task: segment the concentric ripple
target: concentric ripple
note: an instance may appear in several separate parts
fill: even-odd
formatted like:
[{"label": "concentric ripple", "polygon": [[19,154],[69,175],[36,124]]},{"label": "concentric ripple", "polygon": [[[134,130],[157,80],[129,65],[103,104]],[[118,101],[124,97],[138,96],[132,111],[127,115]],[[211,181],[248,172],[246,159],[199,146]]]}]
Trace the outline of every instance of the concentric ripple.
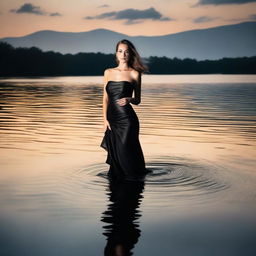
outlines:
[{"label": "concentric ripple", "polygon": [[[14,184],[6,182],[0,186],[0,191],[2,195],[8,195],[8,202],[5,202],[6,207],[20,211],[31,212],[39,211],[54,216],[60,216],[72,218],[83,217],[102,208],[106,201],[109,197],[110,185],[107,174],[109,166],[104,163],[96,163],[79,169],[56,173],[44,173],[33,178],[25,179],[22,182]],[[145,177],[142,195],[141,194],[144,207],[148,210],[158,210],[163,207],[183,207],[188,205],[188,203],[194,205],[218,202],[222,197],[222,193],[226,193],[230,190],[231,182],[227,182],[224,177],[227,170],[216,166],[212,163],[201,162],[189,159],[181,158],[160,157],[146,162],[146,168],[152,171]]]},{"label": "concentric ripple", "polygon": [[[228,189],[230,186],[227,181],[221,179],[219,173],[223,170],[213,164],[200,162],[182,158],[175,158],[177,159],[167,161],[168,158],[162,157],[159,160],[149,161],[146,164],[147,169],[151,171],[145,178],[145,187],[144,196],[150,197],[150,208],[159,205],[168,205],[173,200],[181,203],[188,200],[193,200],[194,203],[198,202],[202,203],[210,200],[214,200],[218,197],[220,193]],[[87,167],[76,172],[76,176],[83,180],[87,180],[87,185],[90,190],[98,189],[108,185],[107,168],[109,167],[104,164],[96,164]],[[88,178],[81,178],[84,174]]]}]

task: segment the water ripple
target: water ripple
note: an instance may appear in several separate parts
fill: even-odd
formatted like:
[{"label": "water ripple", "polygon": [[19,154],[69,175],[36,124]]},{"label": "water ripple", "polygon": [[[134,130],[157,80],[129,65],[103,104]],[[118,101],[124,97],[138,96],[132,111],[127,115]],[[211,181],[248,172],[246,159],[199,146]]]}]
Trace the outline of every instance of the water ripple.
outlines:
[{"label": "water ripple", "polygon": [[[99,163],[86,166],[78,170],[60,173],[46,173],[32,178],[21,180],[17,183],[11,183],[5,182],[0,187],[0,191],[3,198],[9,198],[3,202],[7,208],[8,204],[12,210],[31,212],[38,211],[54,215],[70,217],[74,218],[78,216],[84,216],[94,210],[102,207],[106,201],[104,194],[108,195],[109,187],[109,181],[107,177],[107,168],[106,164]],[[161,157],[156,160],[148,161],[146,167],[152,171],[145,177],[145,190],[143,193],[144,200],[149,200],[145,205],[146,208],[152,210],[162,207],[185,206],[190,202],[194,205],[211,202],[220,198],[222,192],[226,192],[230,186],[228,182],[220,178],[218,173],[220,170],[213,164],[198,162],[183,158],[174,159],[167,161],[168,157]]]},{"label": "water ripple", "polygon": [[[146,195],[150,197],[151,199],[150,207],[155,208],[159,201],[160,201],[162,205],[167,204],[171,198],[174,200],[178,198],[180,203],[193,198],[193,202],[197,201],[202,202],[206,200],[212,200],[218,197],[218,193],[227,190],[230,185],[226,182],[220,179],[216,173],[219,169],[214,165],[208,164],[201,162],[197,162],[186,159],[181,159],[167,162],[165,157],[161,157],[162,160],[154,161],[147,161],[146,168],[152,171],[145,178],[145,183]],[[101,164],[92,165],[78,171],[75,174],[78,180],[84,180],[83,176],[87,176],[87,185],[90,190],[101,189],[102,186],[106,186],[108,182],[106,166]],[[181,197],[183,201],[180,201]]]},{"label": "water ripple", "polygon": [[[11,149],[22,148],[22,150],[33,147],[36,154],[56,154],[65,150],[80,151],[98,144],[98,139],[102,134],[102,118],[101,109],[102,85],[88,81],[84,83],[79,83],[75,80],[73,81],[68,79],[61,81],[54,79],[50,82],[43,79],[27,81],[18,80],[0,81],[0,131],[2,138],[0,145],[0,149]],[[144,83],[142,90],[143,101],[141,106],[133,106],[140,117],[141,125],[141,133],[149,138],[156,135],[160,141],[170,136],[174,139],[181,140],[185,138],[189,141],[197,140],[202,143],[221,141],[229,143],[237,143],[237,141],[250,140],[252,145],[256,138],[255,127],[256,120],[255,89],[255,83],[249,84],[179,84],[171,83],[164,85],[156,85],[149,83]],[[52,141],[56,143],[70,145],[69,149],[62,149],[58,147],[51,147]],[[45,149],[42,153],[41,144]]]}]

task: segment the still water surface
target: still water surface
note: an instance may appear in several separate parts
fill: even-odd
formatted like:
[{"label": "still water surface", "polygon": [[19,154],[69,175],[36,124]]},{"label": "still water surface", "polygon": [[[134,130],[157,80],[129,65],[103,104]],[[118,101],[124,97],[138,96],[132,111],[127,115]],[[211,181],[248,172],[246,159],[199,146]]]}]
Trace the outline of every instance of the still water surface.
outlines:
[{"label": "still water surface", "polygon": [[144,75],[142,87],[142,103],[137,106],[133,105],[140,121],[140,140],[145,157],[147,167],[153,171],[143,182],[134,183],[110,184],[106,177],[108,167],[106,163],[106,152],[99,146],[103,137],[102,110],[102,77],[53,77],[0,79],[0,85],[0,163],[1,167],[0,182],[0,241],[1,247],[0,255],[77,255],[104,255],[104,251],[116,251],[116,255],[163,255],[256,255],[256,194],[255,190],[256,178],[255,166],[256,160],[256,76],[232,75],[168,75],[162,76]]}]

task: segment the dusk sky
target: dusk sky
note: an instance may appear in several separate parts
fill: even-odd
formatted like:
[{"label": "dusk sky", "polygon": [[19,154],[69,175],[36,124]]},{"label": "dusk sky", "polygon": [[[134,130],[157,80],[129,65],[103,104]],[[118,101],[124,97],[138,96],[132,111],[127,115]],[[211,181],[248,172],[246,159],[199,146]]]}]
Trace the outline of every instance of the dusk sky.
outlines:
[{"label": "dusk sky", "polygon": [[1,25],[0,38],[6,37],[23,36],[41,30],[52,30],[64,32],[82,32],[100,28],[108,29],[129,35],[159,35],[170,34],[193,29],[199,29],[238,23],[248,21],[256,21],[256,0],[153,0],[149,1],[143,0],[95,0],[91,1],[87,0],[31,0],[27,1],[17,0],[0,0],[0,21]]}]

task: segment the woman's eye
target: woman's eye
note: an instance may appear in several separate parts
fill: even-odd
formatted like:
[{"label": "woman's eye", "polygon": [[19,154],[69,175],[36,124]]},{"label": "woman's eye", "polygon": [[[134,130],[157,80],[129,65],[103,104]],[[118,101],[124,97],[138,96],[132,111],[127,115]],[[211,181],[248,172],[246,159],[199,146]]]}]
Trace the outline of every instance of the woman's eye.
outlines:
[{"label": "woman's eye", "polygon": [[[122,50],[118,50],[119,54],[120,53],[124,52]],[[125,51],[126,54],[129,54],[129,51]]]}]

